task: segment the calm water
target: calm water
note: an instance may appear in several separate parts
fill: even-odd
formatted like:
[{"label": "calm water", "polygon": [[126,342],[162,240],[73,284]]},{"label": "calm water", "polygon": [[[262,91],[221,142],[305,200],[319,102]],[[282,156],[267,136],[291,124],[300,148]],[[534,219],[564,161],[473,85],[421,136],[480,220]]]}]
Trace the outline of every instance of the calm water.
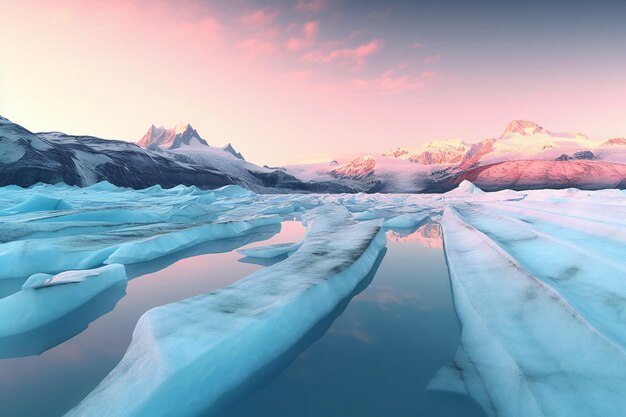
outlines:
[{"label": "calm water", "polygon": [[[427,416],[431,417],[484,416],[479,407],[467,397],[446,393],[425,391],[425,386],[439,368],[452,358],[459,342],[460,328],[454,311],[438,225],[432,224],[415,231],[388,232],[388,249],[375,272],[347,299],[286,354],[240,392],[220,417],[265,416]],[[61,329],[77,336],[41,354],[19,358],[0,359],[0,417],[59,417],[86,396],[122,357],[129,343],[136,321],[148,309],[228,285],[262,267],[232,251],[246,245],[259,245],[296,241],[304,235],[304,228],[297,222],[285,222],[279,230],[278,226],[260,229],[244,238],[206,244],[186,252],[126,269],[130,277],[134,277],[126,287],[114,288],[90,306],[40,335],[39,347],[53,344]]]}]

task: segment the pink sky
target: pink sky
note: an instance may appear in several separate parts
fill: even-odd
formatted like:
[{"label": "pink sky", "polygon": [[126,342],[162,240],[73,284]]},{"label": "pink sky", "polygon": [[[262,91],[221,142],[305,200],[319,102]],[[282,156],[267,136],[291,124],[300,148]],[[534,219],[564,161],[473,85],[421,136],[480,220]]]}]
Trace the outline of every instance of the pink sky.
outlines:
[{"label": "pink sky", "polygon": [[145,1],[118,1],[96,2],[27,0],[8,5],[0,0],[0,114],[34,131],[55,131],[137,141],[152,124],[169,126],[189,121],[211,145],[221,146],[230,142],[250,161],[273,165],[353,153],[377,153],[396,146],[415,146],[430,140],[459,137],[470,142],[498,135],[511,118],[532,119],[550,129],[580,131],[599,139],[626,135],[626,72],[609,57],[621,51],[606,51],[607,62],[563,62],[557,55],[551,63],[547,47],[536,56],[510,54],[488,44],[472,49],[471,40],[430,29],[396,30],[390,13],[362,10],[362,19],[336,2],[317,0],[284,2],[272,7],[255,2]]}]

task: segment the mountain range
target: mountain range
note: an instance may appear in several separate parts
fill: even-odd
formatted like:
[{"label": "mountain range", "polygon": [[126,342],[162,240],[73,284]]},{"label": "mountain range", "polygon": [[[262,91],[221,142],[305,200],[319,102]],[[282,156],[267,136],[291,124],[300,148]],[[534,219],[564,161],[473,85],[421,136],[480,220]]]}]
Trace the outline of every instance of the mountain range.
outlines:
[{"label": "mountain range", "polygon": [[431,142],[422,146],[396,148],[377,156],[365,155],[334,159],[325,163],[303,164],[272,168],[249,163],[231,144],[221,147],[211,146],[190,124],[180,124],[171,129],[151,126],[143,137],[135,143],[53,132],[34,133],[0,116],[0,185],[30,186],[38,182],[52,183],[63,182],[81,187],[104,181],[123,187],[143,188],[158,184],[167,188],[181,184],[209,188],[237,184],[257,192],[443,192],[452,189],[465,179],[486,190],[577,187],[583,189],[626,188],[626,138],[615,138],[597,142],[582,134],[553,132],[531,121],[517,120],[511,121],[500,136],[470,143],[457,139]]},{"label": "mountain range", "polygon": [[595,141],[580,133],[569,133],[553,132],[531,121],[515,120],[510,122],[499,137],[487,138],[475,143],[468,143],[458,139],[431,142],[419,147],[404,147],[391,149],[379,156],[366,156],[367,164],[363,164],[364,156],[358,156],[345,160],[335,159],[332,164],[323,163],[288,166],[286,172],[303,180],[316,181],[332,179],[367,192],[445,192],[454,188],[464,180],[468,180],[487,190],[513,189],[562,188],[574,187],[584,189],[611,188],[626,188],[626,139],[614,138],[604,141]]}]

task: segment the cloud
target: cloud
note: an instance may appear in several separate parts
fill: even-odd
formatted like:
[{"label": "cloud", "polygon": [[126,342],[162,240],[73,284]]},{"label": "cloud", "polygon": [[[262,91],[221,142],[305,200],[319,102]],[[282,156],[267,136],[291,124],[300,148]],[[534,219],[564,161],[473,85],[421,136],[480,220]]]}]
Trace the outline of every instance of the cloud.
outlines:
[{"label": "cloud", "polygon": [[423,47],[423,45],[419,42],[414,42],[412,45],[413,48],[418,49]]},{"label": "cloud", "polygon": [[296,6],[296,9],[302,12],[307,12],[318,13],[326,8],[328,4],[326,0],[299,0]]},{"label": "cloud", "polygon": [[236,47],[245,50],[250,55],[258,56],[261,55],[269,55],[279,51],[281,41],[279,38],[281,34],[281,28],[275,22],[279,12],[274,10],[263,8],[254,11],[240,17],[239,20],[242,25],[250,29],[248,38],[236,43]]},{"label": "cloud", "polygon": [[353,48],[346,48],[332,49],[327,51],[321,50],[312,51],[304,54],[301,57],[301,61],[307,63],[327,63],[338,60],[354,60],[358,64],[363,64],[367,57],[381,50],[385,44],[380,40],[376,39],[364,44],[363,44]]},{"label": "cloud", "polygon": [[246,26],[253,28],[258,28],[266,26],[272,24],[278,15],[278,11],[267,9],[259,9],[245,15],[241,16],[239,20]]},{"label": "cloud", "polygon": [[373,92],[388,95],[398,94],[402,92],[419,90],[424,87],[427,80],[437,75],[431,71],[426,71],[414,76],[408,75],[399,75],[393,70],[389,70],[384,72],[381,76],[375,78],[363,79],[354,79],[350,81],[350,85],[356,90]]},{"label": "cloud", "polygon": [[304,24],[302,28],[302,37],[292,37],[287,41],[286,45],[289,50],[294,51],[312,47],[315,38],[319,30],[319,23],[316,21],[311,21]]}]

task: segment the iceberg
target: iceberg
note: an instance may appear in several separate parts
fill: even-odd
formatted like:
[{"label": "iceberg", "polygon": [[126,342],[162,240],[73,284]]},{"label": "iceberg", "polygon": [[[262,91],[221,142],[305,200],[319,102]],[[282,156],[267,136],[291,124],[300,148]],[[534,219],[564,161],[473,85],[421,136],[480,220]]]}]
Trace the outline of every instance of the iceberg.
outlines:
[{"label": "iceberg", "polygon": [[523,200],[528,194],[508,189],[492,192],[486,192],[482,190],[477,186],[468,180],[463,180],[458,187],[443,194],[442,200],[451,199],[466,199],[479,201],[498,200],[504,201],[507,200]]},{"label": "iceberg", "polygon": [[136,326],[131,344],[118,366],[77,406],[65,415],[69,417],[82,416],[193,416],[212,411],[253,375],[283,355],[323,318],[332,312],[343,299],[351,294],[375,266],[386,243],[380,220],[356,222],[345,208],[336,204],[327,204],[302,215],[308,231],[300,248],[286,260],[259,271],[228,287],[150,310],[141,317]]},{"label": "iceberg", "polygon": [[384,222],[384,226],[388,228],[401,228],[405,229],[410,228],[416,228],[425,221],[429,217],[428,213],[417,213],[415,214],[403,214],[392,218]]},{"label": "iceberg", "polygon": [[280,256],[289,255],[299,249],[303,242],[299,241],[300,242],[285,243],[256,247],[244,249],[237,250],[237,252],[243,255],[248,257],[270,259],[275,258]]},{"label": "iceberg", "polygon": [[201,255],[230,252],[248,244],[269,239],[280,232],[280,225],[272,224],[273,225],[263,226],[241,236],[232,238],[205,242],[201,244],[149,261],[131,264],[125,266],[128,279],[131,280],[137,277],[155,272],[165,268],[180,260],[191,257]]},{"label": "iceberg", "polygon": [[[0,357],[21,356],[42,352],[85,329],[89,322],[99,316],[92,317],[88,313],[89,320],[84,322],[85,317],[77,321],[74,317],[68,321],[67,316],[93,302],[97,297],[115,287],[115,302],[123,295],[127,280],[124,265],[114,264],[95,269],[82,271],[67,271],[57,275],[35,274],[28,279],[21,291],[0,299],[0,315],[3,319],[0,323]],[[56,332],[49,331],[52,326]],[[101,314],[111,309],[107,308]]]},{"label": "iceberg", "polygon": [[55,198],[40,194],[33,194],[24,201],[13,208],[7,210],[8,213],[25,213],[42,211],[71,210],[73,209],[72,205],[62,199]]},{"label": "iceberg", "polygon": [[225,239],[239,236],[257,227],[280,223],[280,216],[259,216],[240,221],[218,222],[153,237],[136,242],[123,243],[103,262],[106,264],[117,263],[128,264],[147,261],[211,240]]},{"label": "iceberg", "polygon": [[[362,212],[358,212],[354,214],[354,218],[357,220],[370,220],[379,218],[384,217],[372,211],[364,211]],[[351,211],[355,212],[352,210],[351,210]]]}]

